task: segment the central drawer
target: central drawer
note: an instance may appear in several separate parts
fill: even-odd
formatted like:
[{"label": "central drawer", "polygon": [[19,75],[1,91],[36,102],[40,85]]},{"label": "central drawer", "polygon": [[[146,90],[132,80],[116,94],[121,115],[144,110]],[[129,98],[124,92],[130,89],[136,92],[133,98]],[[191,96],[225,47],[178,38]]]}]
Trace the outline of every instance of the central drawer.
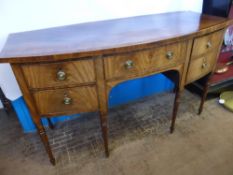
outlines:
[{"label": "central drawer", "polygon": [[70,85],[76,85],[95,82],[95,79],[94,64],[93,60],[79,60],[77,61],[60,62],[56,63],[36,64],[27,64],[22,66],[22,70],[23,72],[28,85],[31,88],[44,88],[53,87],[51,88]]},{"label": "central drawer", "polygon": [[33,93],[34,98],[38,111],[41,115],[45,115],[47,116],[52,115],[67,114],[85,112],[97,111],[98,109],[98,100],[97,96],[96,87],[94,86],[87,86],[85,87],[81,87],[71,88],[52,90],[41,91],[37,91]]},{"label": "central drawer", "polygon": [[185,58],[185,55],[184,57],[186,47],[185,42],[179,42],[181,43],[177,43],[164,46],[152,49],[150,49],[143,51],[136,51],[131,53],[119,54],[120,55],[106,57],[104,60],[105,71],[105,75],[107,79],[111,79],[126,76],[131,76],[135,74],[142,74],[146,72],[151,71],[158,69],[161,69],[174,65],[174,64],[183,62]]}]

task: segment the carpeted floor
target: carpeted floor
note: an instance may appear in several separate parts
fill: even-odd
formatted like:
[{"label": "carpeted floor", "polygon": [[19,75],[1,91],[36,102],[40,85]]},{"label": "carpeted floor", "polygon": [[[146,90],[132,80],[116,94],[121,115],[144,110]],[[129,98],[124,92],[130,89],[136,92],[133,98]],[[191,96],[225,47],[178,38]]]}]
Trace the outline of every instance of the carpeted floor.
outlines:
[{"label": "carpeted floor", "polygon": [[169,134],[170,117],[172,112],[171,107],[174,99],[174,95],[169,93],[161,94],[146,98],[139,101],[111,109],[109,113],[110,136],[110,157],[105,159],[103,148],[98,118],[98,114],[86,114],[74,120],[57,124],[55,130],[47,129],[49,139],[58,164],[55,167],[50,165],[49,161],[37,134],[23,134],[14,114],[6,116],[4,111],[0,111],[0,175],[94,175],[172,175],[233,175],[233,113],[226,110],[217,103],[217,99],[206,101],[203,113],[199,116],[196,114],[200,98],[186,91],[182,95],[176,127],[174,134]]}]

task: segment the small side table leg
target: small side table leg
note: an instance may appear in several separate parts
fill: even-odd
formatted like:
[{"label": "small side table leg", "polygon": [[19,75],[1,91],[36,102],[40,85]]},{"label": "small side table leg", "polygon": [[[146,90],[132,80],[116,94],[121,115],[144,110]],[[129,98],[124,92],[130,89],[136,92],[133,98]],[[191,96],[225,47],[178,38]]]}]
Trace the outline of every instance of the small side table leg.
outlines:
[{"label": "small side table leg", "polygon": [[52,129],[54,129],[54,125],[51,120],[50,118],[47,118],[49,128]]},{"label": "small side table leg", "polygon": [[103,139],[104,143],[105,153],[106,157],[109,157],[108,141],[108,127],[107,114],[106,114],[102,112],[100,112],[100,121],[102,132]]},{"label": "small side table leg", "polygon": [[172,118],[170,129],[170,133],[173,133],[175,128],[175,123],[178,110],[180,98],[180,91],[178,87],[176,88],[175,97],[173,109]]}]

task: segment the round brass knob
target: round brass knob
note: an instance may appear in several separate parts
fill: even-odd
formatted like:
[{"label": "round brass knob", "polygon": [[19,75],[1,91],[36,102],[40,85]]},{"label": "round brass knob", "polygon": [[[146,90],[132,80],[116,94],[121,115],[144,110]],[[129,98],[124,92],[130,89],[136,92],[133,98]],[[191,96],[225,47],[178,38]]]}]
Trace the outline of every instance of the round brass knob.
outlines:
[{"label": "round brass knob", "polygon": [[131,60],[127,60],[124,65],[125,65],[125,68],[128,69],[129,69],[133,68],[134,62]]},{"label": "round brass knob", "polygon": [[57,80],[62,81],[66,79],[66,73],[62,70],[60,69],[57,73]]},{"label": "round brass knob", "polygon": [[63,100],[63,103],[66,105],[70,105],[72,102],[72,98],[71,98],[66,95],[65,96]]},{"label": "round brass knob", "polygon": [[172,51],[168,51],[166,54],[166,58],[170,60],[171,59],[173,58],[174,53]]},{"label": "round brass knob", "polygon": [[211,42],[209,40],[206,45],[207,48],[211,48],[212,46]]},{"label": "round brass knob", "polygon": [[203,63],[202,65],[202,69],[205,69],[207,67],[207,63]]}]

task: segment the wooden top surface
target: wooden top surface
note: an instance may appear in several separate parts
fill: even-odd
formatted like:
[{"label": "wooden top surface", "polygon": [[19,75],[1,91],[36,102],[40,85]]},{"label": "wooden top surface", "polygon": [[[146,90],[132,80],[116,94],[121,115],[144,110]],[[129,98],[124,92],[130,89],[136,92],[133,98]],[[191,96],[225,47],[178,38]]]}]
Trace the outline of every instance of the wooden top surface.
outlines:
[{"label": "wooden top surface", "polygon": [[192,12],[174,12],[168,13],[131,17],[119,19],[101,21],[78,24],[32,31],[10,34],[4,47],[0,55],[0,62],[21,62],[32,61],[40,59],[49,61],[50,60],[63,59],[67,56],[88,56],[109,53],[118,49],[133,47],[140,47],[146,44],[155,43],[159,41],[165,41],[171,39],[178,39],[185,36],[191,36],[205,33],[202,32],[211,32],[226,27],[233,22],[228,19],[204,15]]}]

